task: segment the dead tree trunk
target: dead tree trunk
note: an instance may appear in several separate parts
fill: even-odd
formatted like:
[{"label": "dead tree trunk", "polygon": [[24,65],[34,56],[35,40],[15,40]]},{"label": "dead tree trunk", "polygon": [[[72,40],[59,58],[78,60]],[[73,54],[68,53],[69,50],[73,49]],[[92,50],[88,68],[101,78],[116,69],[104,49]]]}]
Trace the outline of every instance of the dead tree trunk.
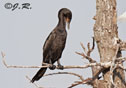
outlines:
[{"label": "dead tree trunk", "polygon": [[[116,4],[116,0],[96,0],[96,14],[95,19],[96,21],[94,27],[94,37],[97,44],[98,49],[100,57],[100,61],[102,62],[106,62],[113,61],[114,64],[117,57],[121,57],[121,53],[120,48],[118,44],[119,39],[118,36],[118,32],[117,21]],[[119,69],[113,69],[115,70],[111,73],[110,69],[112,68],[108,68],[103,71],[103,80],[98,80],[96,81],[95,79],[95,83],[93,85],[94,88],[114,88],[112,87],[121,88],[126,88],[125,80],[124,71],[118,68]],[[110,76],[112,73],[113,81],[113,85],[112,83],[111,76]]]}]

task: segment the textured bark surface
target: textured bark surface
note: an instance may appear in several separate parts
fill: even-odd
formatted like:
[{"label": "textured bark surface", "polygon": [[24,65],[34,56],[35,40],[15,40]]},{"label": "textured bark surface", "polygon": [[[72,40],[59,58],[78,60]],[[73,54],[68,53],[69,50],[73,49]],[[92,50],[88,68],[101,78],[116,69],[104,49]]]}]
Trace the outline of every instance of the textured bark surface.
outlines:
[{"label": "textured bark surface", "polygon": [[[116,18],[117,20],[116,5],[116,0],[96,0],[96,15],[95,17],[96,21],[94,27],[94,37],[97,44],[100,57],[100,61],[103,62],[114,61],[112,60],[118,57],[121,57],[121,50],[119,53],[118,42],[118,31],[117,22]],[[110,69],[106,69],[103,73],[103,80],[99,80],[95,81],[95,82],[93,86],[95,88],[113,88],[111,83],[110,74]],[[114,81],[114,85],[115,84],[117,88],[124,88],[126,87],[125,84],[125,78],[123,70],[119,69],[116,69],[113,74]]]}]

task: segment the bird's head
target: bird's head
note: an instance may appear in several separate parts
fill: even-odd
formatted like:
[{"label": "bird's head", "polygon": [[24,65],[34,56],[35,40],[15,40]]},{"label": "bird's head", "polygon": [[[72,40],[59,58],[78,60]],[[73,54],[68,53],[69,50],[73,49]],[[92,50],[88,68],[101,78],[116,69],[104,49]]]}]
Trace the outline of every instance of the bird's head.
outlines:
[{"label": "bird's head", "polygon": [[61,15],[63,15],[63,17],[65,20],[65,21],[67,24],[68,30],[70,28],[70,24],[72,17],[72,13],[69,9],[65,8],[61,8],[63,9],[60,9],[59,13],[59,17]]}]

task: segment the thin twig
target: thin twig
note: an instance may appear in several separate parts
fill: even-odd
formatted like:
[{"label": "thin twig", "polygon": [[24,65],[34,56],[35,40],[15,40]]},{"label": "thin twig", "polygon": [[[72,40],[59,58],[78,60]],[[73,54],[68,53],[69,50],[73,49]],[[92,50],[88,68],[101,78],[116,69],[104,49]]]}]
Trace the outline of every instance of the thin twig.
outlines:
[{"label": "thin twig", "polygon": [[[83,49],[85,53],[85,54],[83,53],[76,52],[78,54],[84,57],[83,58],[86,58],[87,60],[89,60],[90,63],[94,63],[94,62],[97,62],[90,57],[91,52],[94,50],[94,47],[95,47],[95,40],[94,40],[94,37],[92,37],[93,38],[93,44],[92,44],[92,48],[90,48],[90,43],[87,44],[87,47],[88,47],[88,52],[82,43],[80,43],[81,46]],[[85,55],[85,54],[87,54]]]},{"label": "thin twig", "polygon": [[87,53],[87,51],[83,44],[84,43],[80,43],[81,46],[85,53]]},{"label": "thin twig", "polygon": [[[45,87],[41,87],[39,86],[35,83],[33,83],[36,88],[43,88]],[[31,83],[31,79],[27,76],[26,77]]]},{"label": "thin twig", "polygon": [[76,82],[71,85],[72,86],[67,87],[70,88],[74,87],[78,85],[85,84],[91,85],[93,84],[90,84],[90,80],[91,82],[92,78],[87,78],[86,80],[80,81],[74,81]]},{"label": "thin twig", "polygon": [[[76,73],[68,72],[58,72],[56,73],[52,73],[46,74],[42,77],[48,76],[61,74],[67,74],[72,75],[77,77],[82,81],[84,81],[84,78],[80,75]],[[45,88],[43,87],[39,87],[36,83],[32,83],[37,87],[35,88]],[[31,80],[27,75],[26,77],[30,82]]]},{"label": "thin twig", "polygon": [[80,75],[76,73],[70,72],[58,72],[56,73],[52,73],[46,74],[43,76],[47,76],[60,74],[66,74],[73,75],[77,77],[82,81],[84,81],[84,78]]},{"label": "thin twig", "polygon": [[95,45],[95,41],[94,37],[92,37],[93,39],[93,43],[92,50],[94,50]]},{"label": "thin twig", "polygon": [[90,43],[87,44],[88,51],[89,53],[90,47]]},{"label": "thin twig", "polygon": [[91,58],[92,57],[87,56],[83,53],[75,52],[77,54],[82,56],[82,57],[87,59],[87,61],[88,59],[90,63],[95,63],[96,61]]},{"label": "thin twig", "polygon": [[93,51],[95,46],[95,41],[93,36],[92,39],[93,37],[93,41],[92,48],[90,48],[90,43],[87,44],[88,49],[87,56],[90,56],[91,52]]}]

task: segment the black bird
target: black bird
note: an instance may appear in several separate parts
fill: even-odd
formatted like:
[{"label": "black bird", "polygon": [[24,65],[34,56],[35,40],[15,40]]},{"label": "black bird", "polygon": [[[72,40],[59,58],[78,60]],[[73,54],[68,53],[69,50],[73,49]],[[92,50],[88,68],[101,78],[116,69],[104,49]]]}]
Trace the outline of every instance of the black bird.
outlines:
[{"label": "black bird", "polygon": [[[69,30],[69,26],[72,18],[72,13],[69,9],[65,8],[63,8],[59,10],[58,15],[59,21],[57,25],[54,29],[49,35],[46,40],[43,47],[43,63],[48,63],[52,65],[49,68],[52,70],[54,70],[56,66],[52,64],[54,64],[57,60],[58,67],[59,69],[63,69],[63,67],[60,63],[60,59],[62,55],[63,49],[64,51],[67,36],[66,27],[67,24]],[[48,68],[40,68],[40,69],[32,79],[31,82],[33,83],[34,81],[38,81],[44,74],[47,69]],[[43,66],[45,65],[43,64],[42,64]]]}]

